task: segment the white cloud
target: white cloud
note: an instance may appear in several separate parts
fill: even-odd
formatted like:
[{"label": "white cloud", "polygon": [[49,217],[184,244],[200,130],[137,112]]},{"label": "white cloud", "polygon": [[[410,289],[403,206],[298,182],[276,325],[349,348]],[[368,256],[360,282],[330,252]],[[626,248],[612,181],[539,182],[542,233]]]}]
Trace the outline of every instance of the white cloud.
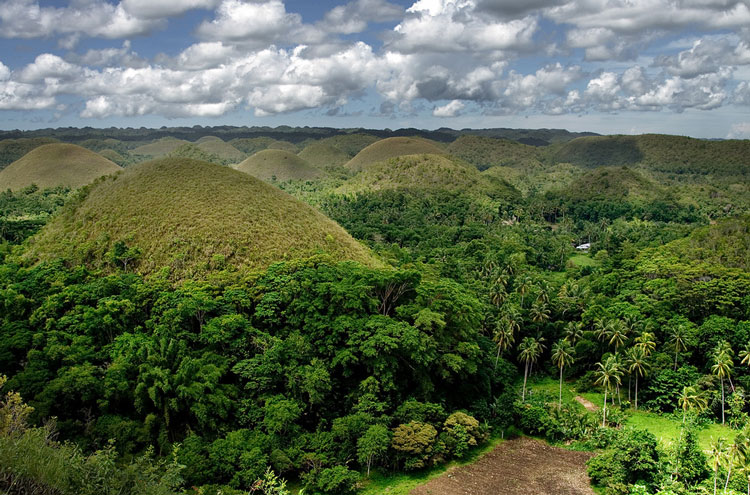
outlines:
[{"label": "white cloud", "polygon": [[179,55],[173,62],[173,66],[177,69],[200,70],[217,67],[222,64],[230,63],[232,59],[237,58],[237,52],[233,46],[226,45],[221,42],[202,42],[190,46],[182,52]]},{"label": "white cloud", "polygon": [[0,63],[0,82],[5,81],[6,81],[10,78],[11,72],[9,68],[1,62]]},{"label": "white cloud", "polygon": [[133,68],[146,66],[147,62],[136,53],[131,50],[131,44],[129,40],[125,40],[120,48],[90,49],[81,55],[73,53],[67,54],[65,58],[69,62],[87,66],[100,67],[128,67]]},{"label": "white cloud", "polygon": [[731,129],[727,136],[728,139],[750,139],[750,122],[744,122],[738,123],[732,125]]},{"label": "white cloud", "polygon": [[320,26],[324,31],[331,33],[352,34],[364,31],[371,22],[379,23],[398,20],[404,16],[404,9],[398,5],[382,0],[356,0],[344,5],[337,6],[325,14]]},{"label": "white cloud", "polygon": [[70,63],[55,55],[49,54],[42,54],[37,56],[34,62],[26,66],[20,73],[19,80],[26,83],[37,83],[52,78],[56,79],[71,80],[76,78],[82,73],[82,69],[78,66]]},{"label": "white cloud", "polygon": [[461,111],[465,108],[465,104],[458,100],[453,100],[447,104],[442,106],[435,107],[432,112],[433,116],[445,118],[454,117],[460,114]]},{"label": "white cloud", "polygon": [[409,14],[394,30],[388,44],[389,49],[404,53],[429,52],[438,53],[470,51],[512,51],[528,49],[533,45],[533,37],[538,27],[537,19],[532,16],[506,21],[497,20],[476,11],[474,2],[470,0],[420,0],[407,10]]},{"label": "white cloud", "polygon": [[6,0],[0,4],[0,36],[7,38],[38,38],[54,36],[66,36],[68,48],[78,40],[80,35],[113,39],[143,35],[165,24],[160,20],[137,18],[126,11],[122,5],[114,5],[101,0],[74,2],[69,7],[43,7],[35,0]]},{"label": "white cloud", "polygon": [[37,110],[53,108],[56,104],[55,98],[41,94],[38,87],[30,84],[21,83],[10,80],[0,81],[0,110]]},{"label": "white cloud", "polygon": [[714,73],[724,66],[745,65],[750,64],[750,43],[740,40],[735,36],[726,36],[719,38],[715,37],[697,40],[689,50],[682,51],[678,55],[669,57],[658,57],[655,61],[655,65],[665,67],[670,74],[688,78],[696,77],[703,74]]},{"label": "white cloud", "polygon": [[181,14],[193,9],[214,9],[218,4],[220,0],[122,0],[121,4],[128,13],[136,17],[144,19],[164,18]]},{"label": "white cloud", "polygon": [[223,0],[216,11],[216,17],[211,21],[205,21],[197,27],[197,34],[201,37],[208,40],[250,44],[258,46],[266,46],[272,43],[290,44],[299,43],[308,43],[324,41],[325,33],[311,26],[303,24],[300,14],[287,12],[284,3],[280,0],[268,0],[253,2],[244,2],[240,0]]}]

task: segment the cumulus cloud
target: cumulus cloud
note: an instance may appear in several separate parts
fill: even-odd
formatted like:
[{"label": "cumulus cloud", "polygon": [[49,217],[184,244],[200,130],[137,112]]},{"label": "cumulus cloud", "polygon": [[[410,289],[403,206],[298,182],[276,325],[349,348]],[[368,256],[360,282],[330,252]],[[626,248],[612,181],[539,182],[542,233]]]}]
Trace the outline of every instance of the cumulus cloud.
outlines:
[{"label": "cumulus cloud", "polygon": [[135,16],[126,11],[122,4],[114,5],[102,0],[93,0],[74,2],[68,7],[42,7],[37,0],[6,0],[0,4],[0,36],[7,38],[39,38],[55,36],[67,36],[69,41],[75,42],[80,35],[113,39],[142,35],[164,25],[164,21],[157,19],[143,19]]},{"label": "cumulus cloud", "polygon": [[461,110],[465,109],[465,104],[458,100],[454,100],[444,105],[435,107],[432,112],[433,116],[445,118],[454,117],[460,114]]},{"label": "cumulus cloud", "polygon": [[724,36],[720,38],[709,38],[696,41],[691,49],[683,51],[674,56],[665,56],[657,57],[654,63],[657,66],[665,67],[670,74],[686,78],[690,78],[705,74],[716,72],[723,66],[745,65],[750,64],[750,43],[738,40],[736,36]]},{"label": "cumulus cloud", "polygon": [[326,14],[320,26],[323,30],[329,33],[352,34],[364,31],[370,23],[379,23],[400,20],[404,14],[404,9],[398,5],[382,0],[356,0],[347,4],[335,7]]},{"label": "cumulus cloud", "polygon": [[147,66],[147,61],[131,50],[131,42],[127,39],[120,48],[91,49],[87,50],[84,54],[68,53],[65,58],[69,62],[85,66],[102,67],[111,67],[115,66],[137,68]]},{"label": "cumulus cloud", "polygon": [[212,20],[201,23],[197,29],[197,34],[207,40],[249,44],[259,46],[266,46],[273,43],[293,44],[298,43],[311,43],[323,41],[326,33],[318,29],[302,23],[300,14],[287,12],[284,3],[280,0],[269,0],[254,2],[244,2],[240,0],[223,0],[216,10],[216,17]]},{"label": "cumulus cloud", "polygon": [[476,10],[475,2],[468,0],[420,0],[407,10],[408,15],[394,30],[388,44],[389,49],[405,53],[428,52],[438,53],[472,51],[516,51],[530,48],[533,43],[533,37],[538,27],[538,20],[532,16],[504,21],[491,18]]},{"label": "cumulus cloud", "polygon": [[732,125],[731,129],[727,136],[728,139],[750,139],[750,122],[744,122],[738,123]]},{"label": "cumulus cloud", "polygon": [[121,4],[125,11],[136,17],[144,19],[162,18],[182,14],[190,10],[197,9],[213,9],[219,4],[219,0],[122,0]]}]

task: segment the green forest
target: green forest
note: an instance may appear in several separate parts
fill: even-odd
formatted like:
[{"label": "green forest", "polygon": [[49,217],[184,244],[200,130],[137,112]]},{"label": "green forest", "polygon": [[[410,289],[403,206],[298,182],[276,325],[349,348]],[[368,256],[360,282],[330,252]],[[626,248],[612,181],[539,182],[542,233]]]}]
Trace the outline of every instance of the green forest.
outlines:
[{"label": "green forest", "polygon": [[[585,467],[596,494],[612,495],[750,494],[750,141],[709,142],[673,136],[582,136],[540,130],[533,147],[508,130],[372,133],[365,130],[191,128],[169,135],[183,144],[165,146],[165,130],[37,131],[0,141],[0,154],[9,170],[29,150],[67,140],[98,153],[126,169],[82,187],[67,185],[43,189],[34,184],[0,192],[0,494],[233,494],[304,495],[406,494],[414,482],[442,474],[448,466],[467,465],[509,439],[526,436],[591,456]],[[255,177],[231,168],[245,155],[277,149],[321,173],[296,179],[288,163],[283,176]],[[378,140],[419,138],[421,150],[391,158]],[[423,152],[425,141],[440,154]],[[179,217],[179,233],[169,222]]]}]

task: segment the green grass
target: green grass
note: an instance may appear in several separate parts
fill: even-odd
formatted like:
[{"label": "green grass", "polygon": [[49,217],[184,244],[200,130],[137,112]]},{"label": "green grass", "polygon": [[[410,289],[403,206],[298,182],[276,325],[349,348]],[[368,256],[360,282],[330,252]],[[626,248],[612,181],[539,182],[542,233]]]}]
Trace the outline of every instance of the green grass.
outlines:
[{"label": "green grass", "polygon": [[485,444],[472,450],[465,458],[459,461],[453,461],[428,469],[407,473],[390,474],[372,470],[370,478],[363,483],[363,487],[357,495],[407,495],[413,489],[443,474],[449,469],[453,467],[472,464],[499,445],[505,440],[499,437],[495,437]]},{"label": "green grass", "polygon": [[396,157],[405,155],[424,154],[444,154],[445,152],[438,144],[428,140],[420,138],[394,137],[378,141],[368,146],[361,151],[344,166],[353,171],[360,171],[365,169],[374,164]]},{"label": "green grass", "polygon": [[[633,411],[624,425],[647,430],[652,433],[663,446],[670,446],[679,439],[682,424],[680,420],[669,416],[642,411]],[[699,430],[698,435],[698,442],[702,450],[708,450],[712,441],[720,437],[724,437],[729,441],[733,441],[738,432],[725,425],[713,423]]]},{"label": "green grass", "polygon": [[132,154],[145,156],[155,158],[165,156],[172,152],[181,146],[187,144],[192,144],[188,141],[171,137],[165,137],[148,144],[140,146],[132,150]]},{"label": "green grass", "polygon": [[285,182],[291,180],[315,180],[326,176],[325,172],[313,166],[298,156],[288,151],[272,149],[268,149],[259,152],[249,157],[236,166],[236,170],[243,172],[265,181],[270,181],[274,179],[279,182]]},{"label": "green grass", "polygon": [[329,168],[341,167],[351,158],[348,154],[332,145],[325,142],[313,142],[305,147],[298,155],[299,157],[316,167],[324,169]]},{"label": "green grass", "polygon": [[579,267],[595,267],[599,264],[587,254],[576,254],[568,258],[572,263]]},{"label": "green grass", "polygon": [[275,262],[309,257],[321,253],[327,253],[335,260],[355,260],[370,266],[382,266],[365,246],[355,240],[340,226],[316,210],[276,188],[248,175],[229,168],[188,159],[167,158],[132,166],[119,174],[98,181],[72,200],[31,240],[26,256],[33,260],[46,260],[61,257],[76,263],[111,271],[106,254],[116,242],[123,241],[142,250],[136,270],[147,276],[170,266],[172,280],[201,279],[216,269],[229,268],[243,273],[264,268]]},{"label": "green grass", "polygon": [[92,151],[77,145],[61,143],[52,143],[37,147],[4,169],[0,173],[0,190],[20,190],[34,183],[42,189],[61,186],[73,188],[77,188],[89,183],[102,176],[113,173],[122,169],[117,164]]},{"label": "green grass", "polygon": [[[545,392],[549,394],[557,400],[560,391],[559,386],[559,381],[551,377],[550,376],[527,381],[527,390]],[[573,406],[582,410],[586,409],[578,402],[574,400],[577,394],[572,384],[563,380],[562,387],[562,398],[563,404],[573,405]]]},{"label": "green grass", "polygon": [[194,144],[206,153],[217,156],[221,161],[222,164],[227,164],[238,163],[245,159],[247,155],[232,145],[215,136],[206,136],[196,141]]}]

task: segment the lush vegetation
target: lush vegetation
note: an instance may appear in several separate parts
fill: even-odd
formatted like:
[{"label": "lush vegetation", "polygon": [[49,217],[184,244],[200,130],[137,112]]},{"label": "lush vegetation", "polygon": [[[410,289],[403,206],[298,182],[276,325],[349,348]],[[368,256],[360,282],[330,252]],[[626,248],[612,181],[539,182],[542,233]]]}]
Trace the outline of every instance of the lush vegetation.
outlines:
[{"label": "lush vegetation", "polygon": [[[750,218],[743,142],[712,143],[664,136],[588,137],[540,148],[501,140],[500,130],[461,137],[444,130],[423,134],[442,143],[419,139],[401,129],[394,140],[377,141],[378,132],[275,129],[262,136],[215,128],[203,139],[189,128],[145,150],[204,157],[232,149],[272,156],[307,165],[296,153],[327,169],[328,177],[284,175],[284,168],[271,163],[270,185],[234,170],[177,156],[134,166],[79,190],[28,188],[0,194],[0,375],[8,376],[0,409],[0,491],[14,486],[41,493],[288,493],[283,478],[310,494],[401,493],[453,462],[466,462],[488,447],[488,440],[517,430],[564,446],[596,452],[587,469],[602,494],[683,494],[747,492],[750,466]],[[87,147],[131,160],[150,134],[135,129],[128,142],[87,134]],[[727,151],[713,172],[706,172],[717,149]],[[527,139],[563,139],[551,130]],[[341,165],[353,157],[365,170]]]}]

